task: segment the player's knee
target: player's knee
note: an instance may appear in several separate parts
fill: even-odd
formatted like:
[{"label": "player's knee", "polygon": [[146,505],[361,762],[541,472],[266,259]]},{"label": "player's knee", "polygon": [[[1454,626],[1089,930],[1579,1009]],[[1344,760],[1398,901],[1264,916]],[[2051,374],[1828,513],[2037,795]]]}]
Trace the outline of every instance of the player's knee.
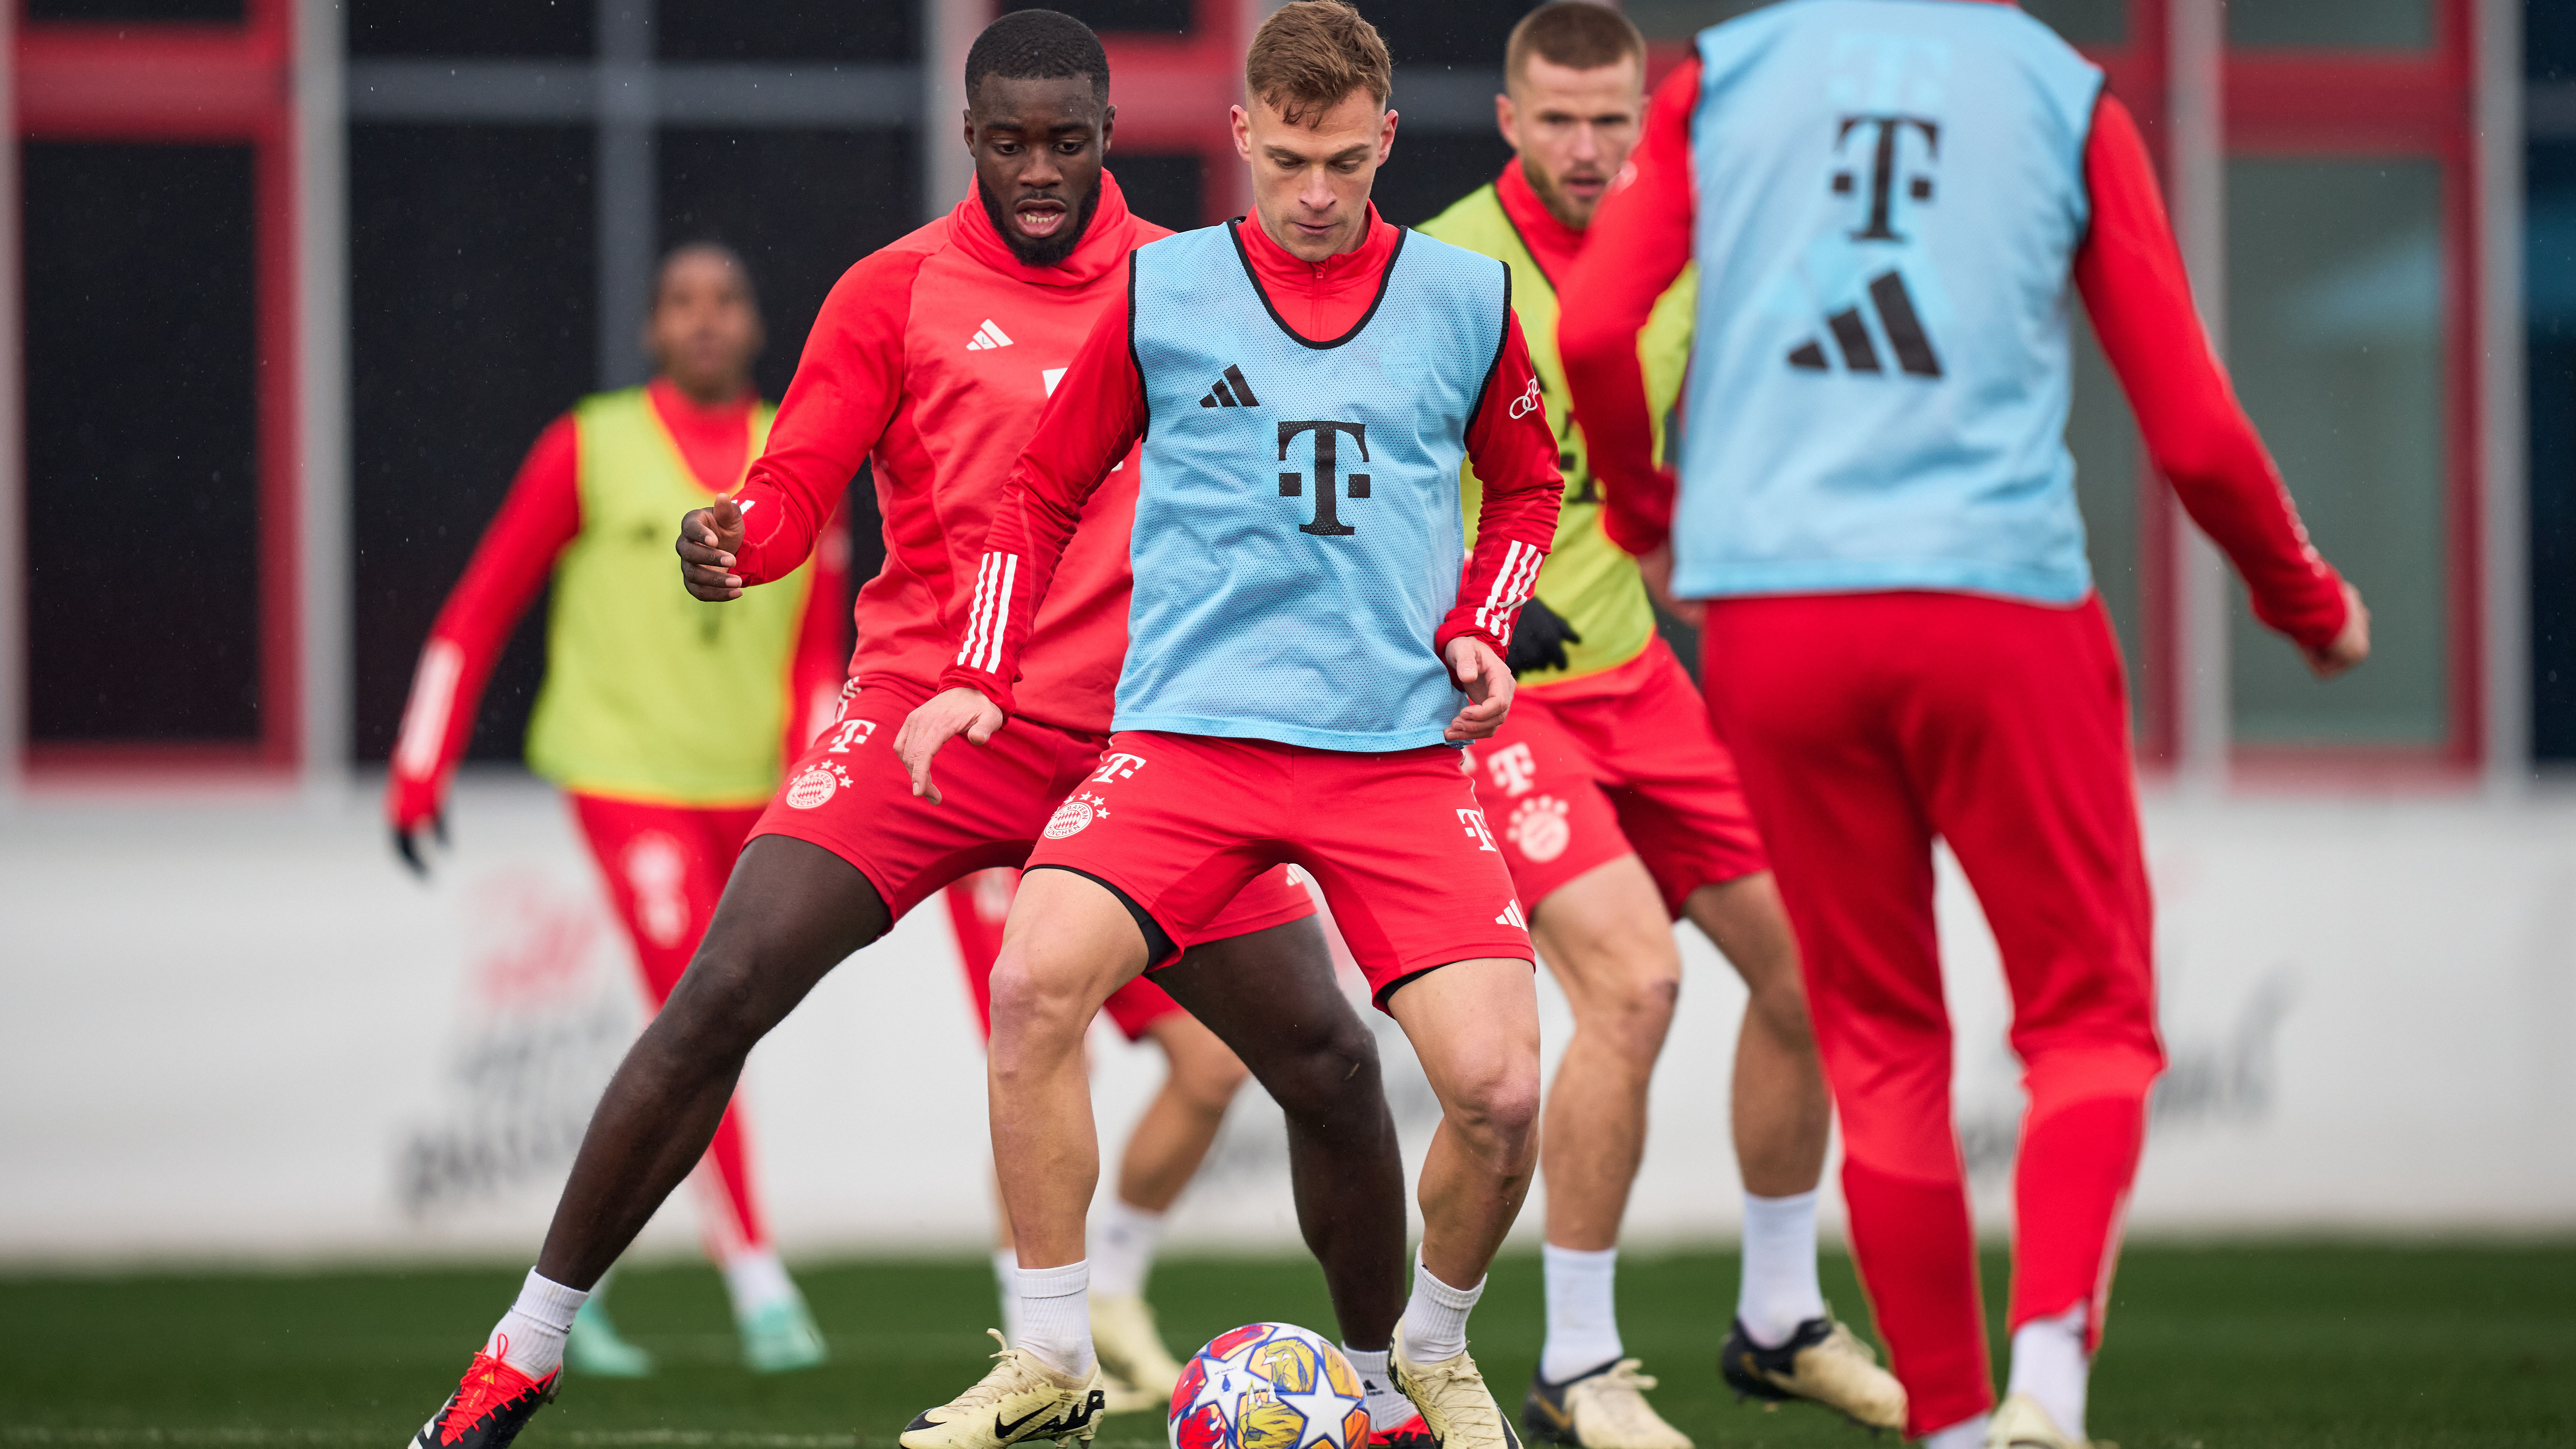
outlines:
[{"label": "player's knee", "polygon": [[1541,1097],[1538,1063],[1533,1055],[1496,1053],[1469,1066],[1455,1084],[1446,1110],[1450,1120],[1481,1150],[1493,1156],[1516,1159],[1535,1149]]},{"label": "player's knee", "polygon": [[1609,1031],[1622,1046],[1642,1053],[1647,1061],[1658,1050],[1671,1024],[1677,1005],[1680,983],[1678,968],[1666,970],[1660,966],[1630,971],[1593,996],[1577,1025],[1583,1028]]},{"label": "player's knee", "polygon": [[706,945],[700,950],[656,1018],[653,1026],[683,1055],[703,1059],[722,1059],[746,1054],[775,1022],[757,962],[743,950]]},{"label": "player's knee", "polygon": [[1803,1054],[1814,1051],[1813,1029],[1803,985],[1795,971],[1777,974],[1752,984],[1747,1009],[1747,1021],[1779,1044]]},{"label": "player's knee", "polygon": [[997,960],[990,979],[993,1034],[997,1047],[1007,1040],[1080,1038],[1098,1004],[1090,998],[1080,976],[1014,942],[1006,943]]},{"label": "player's knee", "polygon": [[1353,1108],[1370,1112],[1382,1101],[1379,1064],[1374,1037],[1354,1020],[1321,1032],[1267,1063],[1262,1084],[1291,1119],[1324,1126],[1340,1120]]}]

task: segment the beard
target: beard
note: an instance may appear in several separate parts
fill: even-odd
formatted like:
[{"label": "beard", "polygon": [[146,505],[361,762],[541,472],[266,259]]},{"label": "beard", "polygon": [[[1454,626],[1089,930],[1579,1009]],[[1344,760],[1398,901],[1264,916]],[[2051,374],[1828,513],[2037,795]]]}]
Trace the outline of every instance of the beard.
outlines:
[{"label": "beard", "polygon": [[1097,182],[1072,209],[1066,223],[1054,235],[1040,240],[1024,237],[1012,228],[1001,205],[979,174],[976,179],[977,194],[988,217],[1016,259],[1024,265],[1041,267],[1059,265],[1078,247],[1097,208],[1103,187]]},{"label": "beard", "polygon": [[1546,209],[1556,220],[1570,229],[1582,230],[1588,227],[1592,213],[1577,211],[1571,201],[1559,191],[1553,181],[1524,157],[1519,162],[1525,178]]}]

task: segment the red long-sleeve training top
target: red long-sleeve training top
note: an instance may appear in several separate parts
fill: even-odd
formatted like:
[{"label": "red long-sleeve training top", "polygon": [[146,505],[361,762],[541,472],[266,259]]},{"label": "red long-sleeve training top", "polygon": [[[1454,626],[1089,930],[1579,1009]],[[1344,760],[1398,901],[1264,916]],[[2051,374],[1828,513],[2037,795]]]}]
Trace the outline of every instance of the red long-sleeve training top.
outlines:
[{"label": "red long-sleeve training top", "polygon": [[[410,831],[438,812],[447,782],[470,740],[481,694],[517,622],[581,529],[578,430],[568,412],[545,427],[526,454],[506,496],[433,624],[422,658],[442,661],[418,674],[392,758],[386,806],[396,825]],[[848,657],[838,601],[847,595],[847,549],[834,547],[820,557],[791,667],[789,758],[829,717]],[[743,476],[754,396],[703,407],[664,378],[646,386],[651,405],[698,482],[713,496],[727,491]]]},{"label": "red long-sleeve training top", "polygon": [[[997,655],[986,669],[951,662],[940,683],[979,689],[1007,712],[1017,713],[1018,656],[1030,637],[1032,613],[1041,615],[1059,558],[1093,529],[1083,525],[1095,491],[1124,458],[1131,466],[1148,418],[1144,384],[1129,344],[1129,300],[1123,293],[1091,330],[1005,483],[1000,507],[977,555],[1017,555],[1033,573],[1029,588],[1014,591]],[[1487,608],[1516,542],[1531,557],[1551,547],[1562,482],[1543,409],[1512,410],[1538,383],[1516,315],[1512,317],[1495,373],[1465,439],[1470,460],[1485,485],[1477,540],[1462,572],[1458,600],[1429,643],[1438,654],[1456,637],[1479,637],[1499,653],[1506,650],[1512,611]],[[1345,335],[1371,310],[1401,233],[1380,218],[1372,203],[1362,246],[1313,264],[1297,258],[1248,218],[1235,224],[1259,286],[1284,324],[1312,342]],[[1514,597],[1523,598],[1538,569],[1530,562]]]},{"label": "red long-sleeve training top", "polygon": [[[2322,648],[2341,631],[2347,611],[2339,577],[2312,546],[2275,464],[2240,405],[2192,304],[2189,283],[2145,145],[2127,108],[2106,93],[2100,100],[2083,159],[2092,223],[2074,261],[2073,276],[2104,351],[2126,390],[2150,455],[2194,520],[2225,551],[2247,582],[2258,618],[2308,649]],[[1703,74],[1696,56],[1670,74],[1652,97],[1629,185],[1605,202],[1566,290],[1559,340],[1571,397],[1606,493],[1605,530],[1631,553],[1648,553],[1666,541],[1676,481],[1650,457],[1645,391],[1633,341],[1655,301],[1692,258],[1695,184],[1689,133]]]}]

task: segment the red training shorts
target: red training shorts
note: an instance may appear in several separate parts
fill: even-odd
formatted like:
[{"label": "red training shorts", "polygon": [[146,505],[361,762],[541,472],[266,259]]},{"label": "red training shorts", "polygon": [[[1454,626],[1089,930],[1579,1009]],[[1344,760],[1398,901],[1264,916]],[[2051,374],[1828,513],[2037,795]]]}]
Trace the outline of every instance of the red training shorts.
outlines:
[{"label": "red training shorts", "polygon": [[1766,870],[1769,861],[1741,786],[1732,754],[1716,735],[1698,690],[1660,637],[1637,659],[1590,677],[1516,692],[1510,715],[1496,736],[1470,747],[1467,767],[1492,821],[1519,896],[1534,909],[1570,880],[1633,851],[1641,858],[1675,920],[1692,890]]},{"label": "red training shorts", "polygon": [[[976,873],[951,885],[944,894],[959,948],[961,964],[984,1036],[990,1038],[991,979],[1020,872],[999,868]],[[1202,940],[1222,940],[1315,915],[1312,897],[1282,867],[1263,874],[1235,898]],[[1101,1009],[1131,1043],[1143,1040],[1155,1023],[1184,1009],[1148,976],[1139,976],[1112,993]]]},{"label": "red training shorts", "polygon": [[1027,864],[1064,867],[1095,877],[1125,893],[1179,942],[1209,938],[1209,924],[1243,887],[1268,868],[1293,861],[1316,879],[1379,1007],[1411,977],[1455,961],[1494,957],[1534,960],[1524,918],[1491,831],[1449,748],[1437,745],[1393,753],[1339,752],[1253,740],[1123,731],[1113,736],[1097,768],[1054,813]]},{"label": "red training shorts", "polygon": [[[904,720],[929,694],[916,684],[880,684],[846,690],[836,721],[809,744],[751,834],[788,836],[828,849],[865,875],[897,920],[940,888],[979,869],[1022,865],[1067,792],[1099,767],[1102,743],[1098,736],[1015,719],[983,747],[961,742],[941,751],[934,767],[944,804],[912,796],[909,777],[891,746]],[[1230,893],[1194,933],[1172,933],[1177,945],[1230,938],[1314,913],[1306,891],[1282,876],[1234,899]]]}]

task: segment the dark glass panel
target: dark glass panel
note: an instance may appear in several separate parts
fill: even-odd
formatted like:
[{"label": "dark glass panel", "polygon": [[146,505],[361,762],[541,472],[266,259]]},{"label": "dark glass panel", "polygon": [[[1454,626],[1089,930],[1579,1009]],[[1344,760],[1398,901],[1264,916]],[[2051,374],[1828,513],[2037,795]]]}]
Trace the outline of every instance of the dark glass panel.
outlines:
[{"label": "dark glass panel", "polygon": [[917,59],[920,45],[920,0],[842,0],[838,3],[745,3],[741,0],[658,0],[655,15],[656,49],[663,59],[708,62],[785,61],[858,61],[903,62]]},{"label": "dark glass panel", "polygon": [[1005,12],[1039,8],[1052,9],[1071,15],[1100,32],[1184,34],[1191,28],[1195,7],[1191,0],[1051,0],[1006,0],[1000,9]]},{"label": "dark glass panel", "polygon": [[256,740],[260,729],[253,153],[248,147],[32,142],[23,146],[27,404],[29,728],[36,741]]},{"label": "dark glass panel", "polygon": [[2534,753],[2543,760],[2576,760],[2576,143],[2534,143],[2527,152],[2526,258],[2529,438],[2530,581],[2533,735]]},{"label": "dark glass panel", "polygon": [[[350,131],[352,287],[355,754],[380,761],[390,751],[420,644],[538,432],[591,387],[595,368],[592,133],[585,128],[360,125]],[[522,623],[487,690],[470,752],[472,758],[516,759],[543,662],[541,602]]]},{"label": "dark glass panel", "polygon": [[245,17],[243,0],[28,0],[25,17],[32,22],[125,22],[241,23]]},{"label": "dark glass panel", "polygon": [[347,22],[348,46],[354,56],[371,56],[588,57],[594,49],[594,0],[350,0]]},{"label": "dark glass panel", "polygon": [[1513,153],[1489,125],[1475,131],[1410,130],[1400,128],[1393,153],[1377,177],[1372,194],[1385,220],[1401,225],[1418,225],[1434,216],[1465,195],[1496,178]]},{"label": "dark glass panel", "polygon": [[[1188,230],[1205,224],[1205,162],[1196,154],[1159,155],[1118,151],[1112,154],[1111,167],[1133,212],[1171,230]],[[1226,164],[1238,164],[1229,157]]]}]

